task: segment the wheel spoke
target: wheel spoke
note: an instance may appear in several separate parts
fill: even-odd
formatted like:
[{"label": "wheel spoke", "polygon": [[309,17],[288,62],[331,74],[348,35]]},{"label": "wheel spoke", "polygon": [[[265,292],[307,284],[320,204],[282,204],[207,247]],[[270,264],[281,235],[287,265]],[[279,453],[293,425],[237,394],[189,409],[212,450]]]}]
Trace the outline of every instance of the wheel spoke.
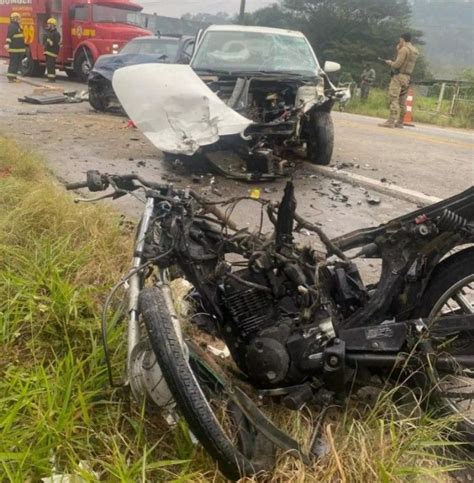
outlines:
[{"label": "wheel spoke", "polygon": [[472,314],[474,314],[474,308],[470,302],[467,298],[462,292],[462,290],[459,290],[453,297],[454,299],[464,311],[465,312]]}]

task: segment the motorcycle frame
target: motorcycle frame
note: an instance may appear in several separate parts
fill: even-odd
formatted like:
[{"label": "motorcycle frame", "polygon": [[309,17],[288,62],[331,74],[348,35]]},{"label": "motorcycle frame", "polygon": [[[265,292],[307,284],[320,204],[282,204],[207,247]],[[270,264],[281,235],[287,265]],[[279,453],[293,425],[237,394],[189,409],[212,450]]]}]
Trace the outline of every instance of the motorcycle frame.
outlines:
[{"label": "motorcycle frame", "polygon": [[[380,251],[377,256],[383,260],[383,270],[375,294],[366,306],[344,321],[337,334],[342,341],[352,328],[363,330],[379,325],[383,320],[383,313],[390,304],[390,295],[398,292],[394,289],[405,277],[408,270],[418,255],[416,246],[410,246],[411,258],[403,260],[396,254],[401,250],[397,245],[389,250],[388,246],[380,246]],[[141,332],[138,301],[143,282],[144,249],[147,235],[153,219],[155,207],[155,198],[152,192],[148,192],[142,217],[137,229],[128,292],[127,364],[127,371],[130,375],[133,348],[141,341]],[[415,217],[427,214],[431,217],[438,215],[445,209],[456,209],[464,214],[471,213],[474,203],[474,187],[452,198],[393,220],[379,228],[359,230],[333,240],[334,244],[345,251],[379,240],[392,228],[398,227]],[[369,365],[396,365],[401,359],[389,350],[373,351],[373,347],[368,346],[363,350],[354,352],[348,344],[346,361]],[[174,321],[178,324],[165,270],[160,270],[158,284],[163,290],[169,311]],[[431,260],[431,272],[449,250],[464,241],[455,236],[448,240],[444,240],[446,247]],[[402,323],[411,323],[405,318],[398,321]],[[472,368],[472,360],[468,361],[468,365]],[[445,366],[449,363],[443,360],[442,362]],[[371,326],[366,324],[369,319]],[[412,305],[415,300],[409,300]],[[429,280],[429,275],[425,281]]]}]

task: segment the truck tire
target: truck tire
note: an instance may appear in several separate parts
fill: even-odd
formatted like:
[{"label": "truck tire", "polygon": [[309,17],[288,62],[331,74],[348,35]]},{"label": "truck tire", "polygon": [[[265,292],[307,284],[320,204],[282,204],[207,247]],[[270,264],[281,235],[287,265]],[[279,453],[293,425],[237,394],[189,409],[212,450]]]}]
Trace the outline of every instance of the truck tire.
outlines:
[{"label": "truck tire", "polygon": [[334,145],[334,127],[331,115],[329,112],[316,112],[312,114],[308,131],[309,135],[308,140],[308,157],[311,163],[319,165],[329,165],[332,157]]},{"label": "truck tire", "polygon": [[102,112],[106,111],[108,104],[107,100],[102,95],[99,88],[93,84],[89,84],[88,88],[89,98],[89,104],[96,110]]},{"label": "truck tire", "polygon": [[88,77],[89,73],[93,66],[93,58],[91,53],[86,47],[81,47],[77,52],[74,61],[74,72],[76,73],[77,79],[81,82],[87,82]]},{"label": "truck tire", "polygon": [[66,74],[69,79],[73,80],[77,80],[78,78],[77,74],[74,70],[70,69],[65,69]]},{"label": "truck tire", "polygon": [[27,77],[42,77],[45,72],[45,66],[40,64],[38,61],[32,59],[31,53],[29,49],[27,48],[25,56],[21,64],[21,75]]},{"label": "truck tire", "polygon": [[190,429],[213,459],[217,462],[220,470],[227,478],[234,481],[244,476],[252,476],[262,470],[269,470],[252,463],[229,439],[216,417],[207,400],[190,364],[185,356],[162,292],[158,287],[142,289],[139,298],[140,312],[144,321],[152,348],[181,415],[184,417]]}]

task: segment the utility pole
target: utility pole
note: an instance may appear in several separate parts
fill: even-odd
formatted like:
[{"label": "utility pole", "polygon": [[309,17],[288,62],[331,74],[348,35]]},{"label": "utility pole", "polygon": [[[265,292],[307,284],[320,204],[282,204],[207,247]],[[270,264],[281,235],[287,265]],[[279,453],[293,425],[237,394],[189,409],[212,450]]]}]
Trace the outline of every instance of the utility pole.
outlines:
[{"label": "utility pole", "polygon": [[239,22],[242,26],[244,23],[245,14],[246,0],[241,0]]}]

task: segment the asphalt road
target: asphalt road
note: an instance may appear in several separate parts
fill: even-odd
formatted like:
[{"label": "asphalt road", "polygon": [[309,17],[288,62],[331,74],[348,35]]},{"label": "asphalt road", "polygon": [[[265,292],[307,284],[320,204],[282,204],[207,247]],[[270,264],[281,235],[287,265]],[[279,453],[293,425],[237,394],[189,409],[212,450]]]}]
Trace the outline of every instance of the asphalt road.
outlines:
[{"label": "asphalt road", "polygon": [[[137,130],[126,128],[126,119],[117,115],[97,113],[91,109],[88,103],[39,106],[17,102],[18,98],[33,93],[36,87],[23,83],[8,84],[4,74],[7,66],[0,60],[0,132],[14,138],[23,146],[39,152],[58,177],[67,181],[83,180],[88,169],[122,173],[134,171],[153,179],[171,179],[177,185],[192,185],[204,194],[217,198],[247,194],[253,186],[215,176],[215,184],[221,197],[210,191],[212,175],[204,173],[196,185],[191,173],[180,168],[176,170],[163,162],[161,155]],[[361,176],[378,180],[382,178],[399,186],[440,197],[452,195],[473,184],[474,172],[473,150],[474,142],[473,132],[422,126],[400,130],[390,130],[377,127],[378,119],[334,112],[336,136],[334,163],[355,164],[345,169]],[[369,205],[364,188],[343,184],[338,188],[331,179],[316,175],[310,163],[302,161],[295,170],[294,175],[300,212],[314,222],[320,223],[332,237],[364,226],[373,226],[416,208],[415,204],[375,193],[381,200],[380,206]],[[245,203],[235,210],[235,220],[242,225],[256,226],[260,220],[259,210]],[[275,199],[280,198],[285,181],[261,184],[262,196]],[[134,199],[117,202],[119,209],[132,216],[139,214],[140,207]],[[61,75],[56,87],[68,90],[84,90],[87,86],[69,81]],[[348,201],[332,199],[337,188],[346,196]],[[36,79],[27,79],[40,84],[44,81]]]},{"label": "asphalt road", "polygon": [[[339,113],[334,113],[336,125],[336,160],[353,162],[364,167],[367,163],[371,166],[363,172],[363,175],[378,179],[383,172],[383,177],[395,181],[403,187],[423,192],[425,194],[442,198],[452,195],[474,184],[474,132],[470,130],[449,129],[426,125],[418,125],[402,129],[385,129],[378,126],[378,120],[370,117]],[[349,168],[350,171],[356,171],[360,174],[360,170]],[[377,167],[377,171],[370,170]]]}]

